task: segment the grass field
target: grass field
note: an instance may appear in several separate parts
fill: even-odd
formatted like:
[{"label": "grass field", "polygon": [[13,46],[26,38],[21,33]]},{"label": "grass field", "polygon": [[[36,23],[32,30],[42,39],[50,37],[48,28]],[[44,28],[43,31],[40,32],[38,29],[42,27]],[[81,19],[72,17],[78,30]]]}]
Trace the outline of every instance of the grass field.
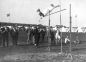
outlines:
[{"label": "grass field", "polygon": [[[20,32],[19,35],[20,33],[19,37],[18,42],[19,45],[14,47],[12,46],[12,42],[10,41],[12,41],[11,36],[9,41],[10,45],[9,47],[0,47],[0,62],[86,62],[86,41],[85,43],[86,39],[86,37],[85,39],[86,35],[84,34],[80,34],[82,33],[77,34],[73,33],[72,36],[72,42],[78,34],[79,38],[80,41],[81,39],[81,44],[75,45],[77,46],[73,45],[72,46],[72,50],[71,55],[72,53],[72,59],[70,54],[69,56],[69,45],[63,45],[63,50],[62,48],[64,55],[63,53],[62,55],[58,53],[61,51],[60,47],[61,49],[60,45],[55,46],[57,45],[52,45],[50,46],[50,50],[49,52],[48,45],[47,41],[45,42],[40,43],[39,47],[37,48],[33,45],[29,45],[25,44],[27,43],[26,39],[27,41],[27,34],[24,32]],[[63,33],[64,37],[63,35],[63,40],[65,36],[70,34],[66,33]]]},{"label": "grass field", "polygon": [[60,46],[58,45],[59,46],[54,46],[54,45],[50,47],[50,52],[47,45],[48,44],[44,43],[40,44],[38,48],[37,48],[33,45],[29,45],[23,44],[25,45],[20,45],[13,47],[14,46],[4,47],[0,47],[0,62],[86,62],[86,42],[82,42],[82,43],[77,45],[76,47],[74,46],[72,46],[72,51],[71,55],[72,53],[72,59],[70,54],[69,56],[69,46],[67,45],[63,45],[63,53],[65,53],[61,55],[60,53],[59,55],[60,50]]}]

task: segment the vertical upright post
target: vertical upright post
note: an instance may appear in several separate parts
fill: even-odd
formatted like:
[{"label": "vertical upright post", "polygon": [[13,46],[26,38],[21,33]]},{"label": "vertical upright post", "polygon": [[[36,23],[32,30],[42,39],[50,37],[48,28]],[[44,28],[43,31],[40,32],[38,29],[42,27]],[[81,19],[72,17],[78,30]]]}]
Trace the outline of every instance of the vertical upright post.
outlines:
[{"label": "vertical upright post", "polygon": [[75,16],[76,26],[77,28],[77,13]]},{"label": "vertical upright post", "polygon": [[[60,27],[61,35],[61,54],[63,52],[62,49],[63,45],[62,47],[62,27]],[[62,26],[61,14],[61,0],[60,3],[60,26]]]},{"label": "vertical upright post", "polygon": [[71,48],[72,50],[71,45],[71,32],[72,22],[71,18],[72,20],[71,13],[71,3],[70,5],[70,54],[71,52]]},{"label": "vertical upright post", "polygon": [[60,26],[62,24],[61,19],[61,1],[60,4]]},{"label": "vertical upright post", "polygon": [[49,31],[50,29],[50,9],[49,11]]},{"label": "vertical upright post", "polygon": [[49,21],[48,30],[49,28],[48,35],[48,47],[50,53],[50,47],[51,43],[50,34],[50,9],[49,11]]}]

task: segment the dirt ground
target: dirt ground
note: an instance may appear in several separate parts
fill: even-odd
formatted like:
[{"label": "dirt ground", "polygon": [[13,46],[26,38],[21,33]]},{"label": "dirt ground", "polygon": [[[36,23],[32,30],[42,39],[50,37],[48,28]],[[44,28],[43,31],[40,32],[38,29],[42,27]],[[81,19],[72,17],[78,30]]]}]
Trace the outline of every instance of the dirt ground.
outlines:
[{"label": "dirt ground", "polygon": [[48,44],[40,44],[38,48],[37,48],[33,45],[26,45],[26,44],[15,46],[4,47],[0,47],[0,62],[86,62],[86,42],[81,42],[83,43],[76,45],[78,46],[72,46],[72,51],[70,55],[69,50],[69,45],[63,45],[63,54],[60,54],[60,50],[61,52],[60,48],[61,48],[59,45],[55,46],[57,45],[53,45],[50,47],[50,51],[49,49],[47,45]]}]

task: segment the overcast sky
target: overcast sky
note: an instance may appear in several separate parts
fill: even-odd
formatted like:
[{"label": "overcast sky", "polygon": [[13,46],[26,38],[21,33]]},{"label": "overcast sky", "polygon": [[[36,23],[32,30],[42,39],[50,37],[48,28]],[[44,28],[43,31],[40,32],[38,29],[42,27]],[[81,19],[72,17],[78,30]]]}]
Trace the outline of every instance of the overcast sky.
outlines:
[{"label": "overcast sky", "polygon": [[[0,22],[9,22],[20,23],[35,24],[41,24],[48,25],[48,17],[46,17],[39,21],[40,17],[37,12],[36,12],[39,7],[41,10],[41,11],[45,11],[48,9],[46,8],[51,8],[50,4],[59,5],[59,1],[61,1],[62,9],[68,9],[64,11],[62,11],[61,15],[62,13],[62,24],[66,26],[69,26],[69,5],[71,2],[72,10],[72,26],[78,26],[83,27],[81,26],[86,26],[86,0],[0,0]],[[54,26],[60,24],[60,18],[59,14],[61,13],[58,13],[51,15],[51,25]],[[53,12],[61,10],[60,9],[59,7],[55,9],[54,8]],[[6,14],[7,14],[10,13],[10,17],[7,17]]]}]

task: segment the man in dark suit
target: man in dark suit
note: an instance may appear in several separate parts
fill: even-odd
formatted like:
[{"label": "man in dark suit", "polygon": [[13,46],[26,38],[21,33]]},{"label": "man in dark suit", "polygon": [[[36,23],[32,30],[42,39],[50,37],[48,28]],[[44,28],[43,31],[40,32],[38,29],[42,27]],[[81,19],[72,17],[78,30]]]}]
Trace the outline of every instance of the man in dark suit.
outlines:
[{"label": "man in dark suit", "polygon": [[[8,40],[9,36],[9,31],[7,27],[5,26],[1,28],[2,41],[4,47],[7,46],[8,46],[9,42],[9,38]],[[6,42],[6,46],[5,44]]]},{"label": "man in dark suit", "polygon": [[39,42],[40,34],[38,29],[40,28],[36,27],[34,31],[35,43],[36,46],[40,45],[39,44]]},{"label": "man in dark suit", "polygon": [[14,47],[16,44],[17,46],[18,36],[18,29],[15,28],[17,27],[12,27],[11,31],[10,32],[12,39]]},{"label": "man in dark suit", "polygon": [[40,32],[41,37],[42,39],[40,40],[44,42],[45,32],[43,28]]}]

